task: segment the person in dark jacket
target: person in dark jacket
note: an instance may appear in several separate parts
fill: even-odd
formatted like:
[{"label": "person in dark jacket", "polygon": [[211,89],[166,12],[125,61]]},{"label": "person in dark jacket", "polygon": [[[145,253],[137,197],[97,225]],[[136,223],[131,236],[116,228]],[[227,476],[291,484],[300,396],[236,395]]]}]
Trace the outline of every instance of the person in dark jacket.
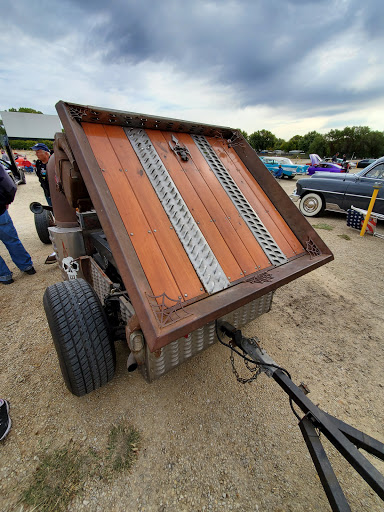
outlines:
[{"label": "person in dark jacket", "polygon": [[[31,257],[24,247],[19,239],[18,235],[8,211],[8,206],[14,199],[17,188],[13,181],[8,175],[3,166],[0,163],[0,239],[6,247],[14,263],[19,269],[27,274],[31,275],[36,274]],[[9,284],[13,283],[12,274],[1,255],[0,257],[0,284]]]},{"label": "person in dark jacket", "polygon": [[47,164],[49,160],[50,156],[50,150],[45,144],[41,143],[37,143],[31,148],[36,154],[37,159],[36,164],[36,174],[40,182],[40,184],[43,189],[48,205],[52,207],[52,203],[50,195],[49,185],[47,171]]}]

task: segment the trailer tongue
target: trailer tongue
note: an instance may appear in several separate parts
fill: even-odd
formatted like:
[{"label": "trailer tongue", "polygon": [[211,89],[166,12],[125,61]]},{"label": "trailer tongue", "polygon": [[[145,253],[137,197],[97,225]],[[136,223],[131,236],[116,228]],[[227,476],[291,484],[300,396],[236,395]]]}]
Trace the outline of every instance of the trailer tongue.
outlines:
[{"label": "trailer tongue", "polygon": [[[295,386],[287,370],[281,367],[260,347],[258,338],[245,338],[240,331],[227,322],[218,320],[216,324],[216,330],[219,341],[231,349],[231,357],[233,362],[232,352],[236,352],[247,363],[253,363],[256,367],[250,368],[253,374],[249,379],[237,378],[242,383],[253,381],[262,372],[273,378],[289,397],[291,407],[293,412],[299,421],[299,426],[332,509],[335,512],[349,512],[350,508],[321,442],[319,433],[323,433],[333,445],[370,486],[379,497],[384,501],[384,477],[357,449],[361,448],[379,459],[384,460],[384,444],[323,411],[306,396],[309,392],[305,385]],[[294,410],[293,401],[304,413],[303,418]],[[225,343],[221,338],[222,333],[230,338],[231,344]]]}]

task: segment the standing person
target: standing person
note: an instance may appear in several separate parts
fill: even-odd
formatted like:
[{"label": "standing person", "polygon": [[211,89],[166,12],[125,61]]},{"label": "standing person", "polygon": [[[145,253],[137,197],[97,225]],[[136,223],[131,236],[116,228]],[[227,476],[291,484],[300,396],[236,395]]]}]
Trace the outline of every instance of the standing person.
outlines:
[{"label": "standing person", "polygon": [[7,162],[11,162],[10,161],[8,154],[3,150],[1,150],[1,159]]},{"label": "standing person", "polygon": [[339,152],[336,152],[334,156],[333,154],[332,161],[332,162],[337,163],[338,155],[339,157]]},{"label": "standing person", "polygon": [[36,154],[37,159],[36,164],[36,175],[37,175],[44,192],[48,205],[52,206],[49,188],[48,178],[47,171],[47,167],[46,167],[50,157],[50,150],[45,144],[41,143],[37,143],[31,148]]},{"label": "standing person", "polygon": [[[22,271],[29,275],[36,274],[31,257],[24,247],[19,239],[18,235],[11,218],[7,210],[9,205],[14,199],[16,193],[17,187],[7,173],[0,163],[0,239],[6,247],[15,265]],[[0,255],[0,283],[7,285],[13,283],[12,274],[2,257]]]},{"label": "standing person", "polygon": [[349,162],[348,164],[346,154],[343,154],[342,166],[346,173],[347,171],[348,173],[349,167]]}]

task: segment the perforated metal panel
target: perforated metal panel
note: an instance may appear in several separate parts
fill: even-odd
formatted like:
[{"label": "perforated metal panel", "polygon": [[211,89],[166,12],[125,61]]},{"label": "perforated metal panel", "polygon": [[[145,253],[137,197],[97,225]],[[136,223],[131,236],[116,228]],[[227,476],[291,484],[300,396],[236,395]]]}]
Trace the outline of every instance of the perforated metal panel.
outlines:
[{"label": "perforated metal panel", "polygon": [[194,141],[212,170],[235,206],[241,216],[257,240],[270,262],[274,265],[278,265],[288,262],[286,257],[243,194],[205,137],[197,135],[191,135]]},{"label": "perforated metal panel", "polygon": [[145,131],[141,129],[130,129],[126,128],[125,131],[139,160],[153,187],[195,270],[208,293],[214,293],[228,287],[229,283],[228,279],[190,212],[186,204],[153,145]]},{"label": "perforated metal panel", "polygon": [[[210,346],[217,341],[215,333],[215,322],[211,322],[194,331],[187,336],[178,339],[162,348],[159,353],[150,353],[148,349],[146,355],[146,364],[140,367],[141,371],[146,379],[149,381],[155,380],[182,363]],[[242,327],[264,313],[270,311],[273,295],[273,291],[222,317],[222,319],[227,321],[238,328]]]}]

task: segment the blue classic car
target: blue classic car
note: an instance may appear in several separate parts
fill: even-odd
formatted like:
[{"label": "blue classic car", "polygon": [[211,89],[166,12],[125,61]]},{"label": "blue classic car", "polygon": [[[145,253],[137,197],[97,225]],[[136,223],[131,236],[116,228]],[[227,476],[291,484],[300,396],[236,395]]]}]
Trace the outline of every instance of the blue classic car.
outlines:
[{"label": "blue classic car", "polygon": [[384,158],[383,156],[370,165],[354,174],[350,173],[329,173],[327,172],[317,173],[311,177],[299,179],[296,184],[296,189],[290,197],[294,202],[300,201],[299,207],[301,212],[306,216],[311,217],[321,214],[325,209],[335,211],[345,212],[353,206],[367,210],[373,191],[373,184],[379,184],[383,187],[380,189],[374,206],[373,211],[377,213],[384,214]]},{"label": "blue classic car", "polygon": [[277,171],[280,164],[283,170],[283,177],[288,177],[286,178],[291,179],[298,174],[305,174],[309,166],[294,164],[289,158],[281,157],[267,157],[261,156],[260,158],[266,167],[273,173]]}]

